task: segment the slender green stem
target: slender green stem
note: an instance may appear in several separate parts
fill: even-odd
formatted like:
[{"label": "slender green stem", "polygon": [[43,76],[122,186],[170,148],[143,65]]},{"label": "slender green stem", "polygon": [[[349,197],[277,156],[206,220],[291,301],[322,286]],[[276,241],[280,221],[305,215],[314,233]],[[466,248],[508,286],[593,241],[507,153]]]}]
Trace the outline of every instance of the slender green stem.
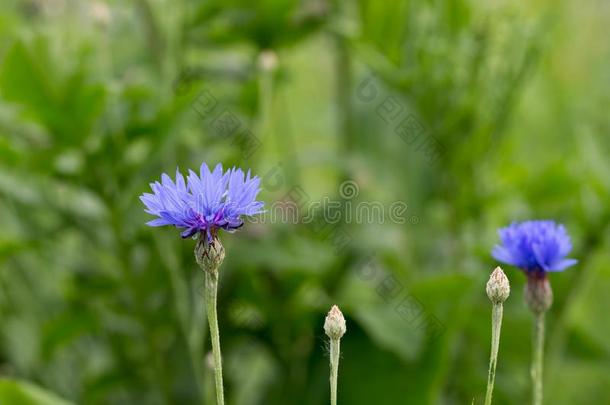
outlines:
[{"label": "slender green stem", "polygon": [[500,337],[503,312],[503,303],[493,304],[492,315],[492,331],[491,350],[486,394],[485,401],[485,405],[490,405],[492,401],[492,395],[494,386],[497,361]]},{"label": "slender green stem", "polygon": [[534,313],[533,350],[533,356],[531,372],[533,387],[533,405],[541,405],[543,396],[543,360],[544,344],[545,322],[545,312]]},{"label": "slender green stem", "polygon": [[164,44],[160,29],[156,19],[151,4],[146,0],[136,0],[135,2],[138,9],[142,16],[146,30],[148,46],[158,66],[159,70],[162,70],[163,64]]},{"label": "slender green stem", "polygon": [[336,405],[337,401],[337,388],[338,372],[340,352],[340,339],[330,339],[330,366],[331,370],[330,375],[331,405]]},{"label": "slender green stem", "polygon": [[[337,127],[337,129],[341,143],[341,152],[349,157],[354,151],[356,145],[355,132],[353,126],[354,119],[351,99],[354,87],[353,83],[352,60],[348,42],[344,35],[340,33],[336,33],[336,59],[335,63],[336,87]],[[340,182],[351,178],[349,166],[343,166],[341,176]],[[337,2],[338,7],[341,2]]]},{"label": "slender green stem", "polygon": [[222,374],[222,364],[218,321],[217,316],[217,300],[218,278],[218,271],[216,270],[204,270],[205,276],[206,306],[211,336],[214,364],[214,365],[217,405],[224,405],[223,379]]}]

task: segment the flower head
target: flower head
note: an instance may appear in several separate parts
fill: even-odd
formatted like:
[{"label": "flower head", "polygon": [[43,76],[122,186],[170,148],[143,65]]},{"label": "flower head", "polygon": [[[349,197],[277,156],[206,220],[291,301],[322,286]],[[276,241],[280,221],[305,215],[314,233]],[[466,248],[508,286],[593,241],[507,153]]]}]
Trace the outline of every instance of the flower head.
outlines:
[{"label": "flower head", "polygon": [[249,170],[246,175],[241,169],[232,168],[224,172],[221,164],[217,165],[212,172],[204,162],[200,168],[200,175],[190,170],[186,181],[177,168],[175,182],[164,172],[161,177],[161,183],[155,182],[150,184],[153,194],[144,193],[140,198],[146,207],[146,212],[159,217],[148,222],[148,226],[158,226],[171,225],[185,230],[180,234],[184,239],[197,233],[204,233],[210,241],[220,228],[230,232],[240,228],[243,224],[242,217],[254,215],[262,212],[263,202],[255,200],[260,188],[260,178],[256,176],[252,177]]},{"label": "flower head", "polygon": [[526,272],[530,276],[543,276],[548,272],[562,271],[578,262],[574,259],[566,258],[572,247],[571,240],[564,226],[549,220],[536,220],[513,223],[507,227],[499,229],[501,244],[495,246],[492,252],[493,257],[503,263],[515,266]]}]

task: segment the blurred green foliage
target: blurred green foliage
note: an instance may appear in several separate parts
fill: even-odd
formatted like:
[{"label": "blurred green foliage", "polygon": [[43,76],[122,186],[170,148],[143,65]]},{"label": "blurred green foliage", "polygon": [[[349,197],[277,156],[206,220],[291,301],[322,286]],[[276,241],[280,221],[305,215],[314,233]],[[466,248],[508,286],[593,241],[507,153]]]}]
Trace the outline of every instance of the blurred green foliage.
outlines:
[{"label": "blurred green foliage", "polygon": [[52,394],[47,392],[32,384],[26,382],[7,379],[0,379],[0,399],[2,403],[11,404],[34,405],[67,405],[70,403],[63,400]]},{"label": "blurred green foliage", "polygon": [[[325,312],[336,302],[348,319],[339,376],[339,401],[345,404],[482,403],[487,373],[491,310],[483,285],[495,264],[488,253],[496,241],[495,228],[517,219],[551,218],[564,222],[573,236],[578,266],[552,278],[556,299],[548,321],[546,396],[548,403],[610,403],[610,326],[606,315],[610,277],[609,94],[608,5],[601,1],[517,2],[330,0],[199,1],[3,0],[0,23],[0,376],[0,404],[56,404],[56,395],[79,404],[211,404],[212,377],[204,359],[209,349],[202,298],[203,278],[192,257],[193,241],[180,239],[175,229],[150,229],[138,196],[163,172],[198,167],[202,161],[247,167],[263,177],[262,199],[270,204],[300,191],[311,201],[345,200],[339,189],[344,180],[354,181],[359,191],[350,202],[407,203],[406,223],[341,221],[329,230],[319,214],[312,224],[251,223],[237,234],[223,236],[228,256],[223,266],[219,304],[228,400],[235,404],[319,404],[328,401],[328,357],[322,326]],[[508,268],[513,293],[506,305],[494,403],[525,403],[529,397],[530,317],[522,301],[523,275]],[[382,111],[388,97],[415,120],[422,133],[436,141],[440,152],[432,163],[428,151],[402,139]],[[236,117],[250,138],[219,134],[215,117],[223,110]],[[406,297],[439,325],[406,321],[400,305]],[[196,102],[205,93],[218,103],[213,114],[202,114]],[[375,100],[362,98],[363,91],[375,91]]]}]

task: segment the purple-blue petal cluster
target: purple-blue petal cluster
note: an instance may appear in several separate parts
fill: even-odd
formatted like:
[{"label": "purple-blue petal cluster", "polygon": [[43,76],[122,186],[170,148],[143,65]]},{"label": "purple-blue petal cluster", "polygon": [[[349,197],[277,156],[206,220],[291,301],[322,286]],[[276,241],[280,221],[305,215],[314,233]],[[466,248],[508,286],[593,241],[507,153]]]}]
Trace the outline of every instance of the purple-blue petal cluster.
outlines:
[{"label": "purple-blue petal cluster", "polygon": [[501,243],[495,246],[492,252],[493,257],[503,263],[515,266],[529,273],[540,273],[562,271],[578,262],[574,259],[566,258],[572,248],[571,239],[563,225],[550,220],[534,220],[515,223],[498,231]]},{"label": "purple-blue petal cluster", "polygon": [[164,172],[161,177],[161,182],[155,182],[150,184],[153,193],[144,193],[140,198],[146,207],[146,212],[159,217],[148,222],[148,226],[158,226],[171,225],[183,229],[181,236],[186,238],[200,232],[206,234],[208,238],[212,238],[219,229],[234,231],[243,225],[242,217],[254,215],[262,212],[264,203],[255,199],[260,190],[260,178],[256,176],[252,177],[249,170],[246,175],[241,169],[234,168],[224,171],[221,164],[217,165],[212,172],[204,162],[198,174],[190,170],[186,180],[177,168],[175,182]]}]

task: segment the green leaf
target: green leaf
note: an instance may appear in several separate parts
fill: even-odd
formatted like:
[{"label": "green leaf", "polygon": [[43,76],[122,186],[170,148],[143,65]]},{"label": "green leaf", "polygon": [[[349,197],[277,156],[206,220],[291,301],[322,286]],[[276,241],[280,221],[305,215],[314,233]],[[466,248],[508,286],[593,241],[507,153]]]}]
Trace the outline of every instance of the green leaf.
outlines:
[{"label": "green leaf", "polygon": [[384,286],[392,276],[388,273],[371,280],[353,274],[343,287],[340,301],[345,305],[344,312],[355,318],[360,325],[375,342],[379,346],[396,354],[406,361],[414,361],[421,349],[425,331],[401,316],[401,312],[397,308],[402,300],[408,299],[409,295],[401,294],[398,298],[390,300],[388,294],[384,294]]},{"label": "green leaf", "polygon": [[68,405],[71,403],[62,399],[55,394],[28,382],[8,379],[0,379],[0,404],[29,405]]},{"label": "green leaf", "polygon": [[28,46],[22,42],[17,42],[11,47],[6,56],[0,74],[0,94],[4,99],[21,105],[27,115],[34,118],[46,127],[59,144],[69,144],[80,143],[89,133],[103,106],[104,96],[103,88],[99,85],[87,83],[85,71],[80,67],[66,75],[62,75],[58,72],[52,70],[53,62],[49,56],[47,47],[44,41],[35,42],[36,47]]}]

